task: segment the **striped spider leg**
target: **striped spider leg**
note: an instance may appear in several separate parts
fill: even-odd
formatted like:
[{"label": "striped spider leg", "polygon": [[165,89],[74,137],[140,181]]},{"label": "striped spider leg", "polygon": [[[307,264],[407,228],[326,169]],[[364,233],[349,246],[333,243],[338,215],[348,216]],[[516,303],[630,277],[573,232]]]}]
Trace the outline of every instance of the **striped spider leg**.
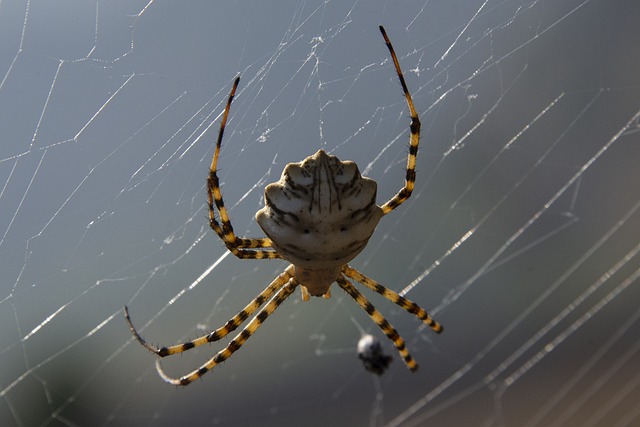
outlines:
[{"label": "striped spider leg", "polygon": [[[345,290],[363,309],[380,328],[393,343],[403,359],[404,362],[411,371],[416,371],[418,366],[406,348],[405,343],[396,330],[369,301],[369,300],[342,276],[337,282],[339,286]],[[443,331],[443,326],[431,318],[427,312],[412,301],[383,286],[372,279],[364,275],[355,269],[347,265],[343,269],[343,274],[353,280],[364,285],[368,288],[381,295],[410,313],[414,314],[434,331],[439,334]]]},{"label": "striped spider leg", "polygon": [[415,172],[417,155],[420,136],[421,124],[420,120],[407,86],[396,55],[392,45],[382,24],[379,29],[384,39],[392,59],[410,111],[411,122],[410,127],[410,133],[409,154],[407,160],[405,183],[404,187],[386,203],[382,205],[382,210],[385,215],[395,209],[410,197],[414,188],[416,176]]},{"label": "striped spider leg", "polygon": [[[214,154],[210,168],[209,176],[207,180],[207,189],[210,226],[223,241],[230,252],[242,259],[251,259],[280,258],[279,254],[273,249],[269,238],[248,238],[236,237],[225,207],[219,184],[219,179],[217,175],[217,165],[223,137],[229,112],[240,78],[236,77],[225,108],[221,122]],[[215,208],[219,211],[221,225],[215,218]]]},{"label": "striped spider leg", "polygon": [[161,377],[169,384],[185,386],[199,378],[214,367],[224,361],[240,348],[253,333],[277,308],[295,289],[298,284],[293,277],[293,266],[290,265],[264,290],[242,310],[228,321],[224,326],[213,331],[206,335],[191,341],[167,347],[156,347],[146,342],[140,335],[132,324],[127,307],[124,307],[125,316],[131,331],[138,342],[143,346],[161,358],[186,351],[204,344],[218,341],[232,332],[252,315],[265,301],[269,300],[265,306],[240,333],[235,336],[226,347],[199,368],[179,378],[173,378],[164,373],[158,358],[156,362],[156,367]]}]

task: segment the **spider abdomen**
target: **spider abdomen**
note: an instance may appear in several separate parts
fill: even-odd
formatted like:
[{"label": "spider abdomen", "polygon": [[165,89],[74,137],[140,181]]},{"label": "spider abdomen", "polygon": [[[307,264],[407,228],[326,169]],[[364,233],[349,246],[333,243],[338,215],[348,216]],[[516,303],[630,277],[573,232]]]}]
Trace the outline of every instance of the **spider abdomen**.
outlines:
[{"label": "spider abdomen", "polygon": [[377,187],[376,182],[360,175],[357,165],[350,161],[343,161],[320,150],[299,163],[291,163],[286,166],[279,181],[268,185],[265,190],[265,207],[257,212],[256,219],[278,253],[293,264],[306,270],[332,270],[349,262],[365,247],[383,214],[381,208],[375,204]]}]

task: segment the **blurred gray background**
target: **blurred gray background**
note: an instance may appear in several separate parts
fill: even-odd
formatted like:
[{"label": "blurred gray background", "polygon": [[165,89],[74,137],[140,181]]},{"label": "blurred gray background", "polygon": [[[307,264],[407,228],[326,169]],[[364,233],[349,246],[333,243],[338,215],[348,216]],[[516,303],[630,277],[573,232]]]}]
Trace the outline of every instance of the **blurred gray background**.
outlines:
[{"label": "blurred gray background", "polygon": [[[640,423],[639,294],[640,190],[638,116],[640,110],[639,3],[631,1],[337,1],[157,2],[64,0],[44,2],[3,1],[0,8],[0,425],[237,425],[626,426]],[[222,325],[287,266],[283,261],[242,261],[231,256],[208,226],[204,186],[222,111],[234,77],[242,75],[220,158],[223,193],[237,233],[250,236],[262,235],[252,216],[261,207],[263,186],[278,179],[286,163],[299,161],[321,148],[341,158],[357,161],[362,173],[377,180],[380,204],[402,187],[408,140],[408,111],[378,28],[384,24],[398,54],[423,125],[415,196],[381,222],[365,251],[351,265],[423,306],[446,326],[438,337],[412,316],[376,295],[370,299],[399,331],[421,368],[415,375],[406,370],[392,346],[356,304],[335,285],[331,299],[305,302],[295,293],[230,360],[184,390],[164,384],[156,374],[153,355],[133,341],[121,311],[126,303],[141,334],[153,344],[172,345]],[[382,377],[371,376],[358,361],[354,348],[362,333],[376,334],[395,361]],[[196,368],[223,346],[211,344],[164,361],[163,367],[176,377]]]}]

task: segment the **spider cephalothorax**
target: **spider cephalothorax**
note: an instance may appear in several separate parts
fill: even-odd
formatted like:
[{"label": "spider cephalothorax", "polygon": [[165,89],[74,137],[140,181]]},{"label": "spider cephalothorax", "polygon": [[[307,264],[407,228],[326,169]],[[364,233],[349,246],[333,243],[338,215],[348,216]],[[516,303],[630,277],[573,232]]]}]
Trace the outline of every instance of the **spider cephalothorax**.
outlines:
[{"label": "spider cephalothorax", "polygon": [[[355,162],[341,160],[320,150],[299,163],[291,163],[286,166],[279,181],[268,185],[265,190],[265,206],[256,215],[256,220],[266,234],[267,238],[248,238],[236,236],[224,204],[217,174],[217,164],[229,111],[239,82],[239,76],[234,83],[222,119],[207,183],[207,189],[210,226],[234,255],[241,259],[284,259],[292,263],[242,310],[224,325],[206,335],[184,343],[166,347],[156,347],[146,342],[133,326],[126,306],[124,310],[126,319],[136,340],[146,348],[161,357],[179,353],[204,344],[217,341],[231,333],[256,312],[262,305],[267,303],[226,346],[199,368],[179,378],[173,378],[164,373],[157,358],[156,367],[160,375],[166,382],[176,385],[188,385],[227,359],[244,344],[264,321],[300,286],[305,300],[311,295],[328,297],[330,285],[335,282],[363,309],[393,343],[409,369],[416,371],[417,365],[407,350],[404,340],[384,317],[348,279],[358,282],[413,314],[439,334],[443,327],[431,318],[426,311],[416,304],[361,273],[347,264],[364,248],[381,218],[395,209],[410,197],[415,183],[415,167],[420,135],[420,121],[407,87],[395,53],[383,27],[379,26],[390,54],[411,115],[409,153],[404,185],[396,195],[379,207],[376,203],[376,181],[361,176]],[[388,359],[373,360],[375,355],[369,355],[367,360],[388,365]]]},{"label": "spider cephalothorax", "polygon": [[295,275],[301,285],[305,286],[311,295],[318,296],[327,294],[330,285],[335,282],[343,266],[363,250],[383,215],[382,209],[375,203],[377,185],[375,181],[360,175],[357,165],[350,161],[343,161],[320,150],[300,163],[287,164],[279,181],[268,185],[265,190],[265,207],[257,212],[256,219],[261,228],[271,240],[273,248],[285,259],[295,265]]}]

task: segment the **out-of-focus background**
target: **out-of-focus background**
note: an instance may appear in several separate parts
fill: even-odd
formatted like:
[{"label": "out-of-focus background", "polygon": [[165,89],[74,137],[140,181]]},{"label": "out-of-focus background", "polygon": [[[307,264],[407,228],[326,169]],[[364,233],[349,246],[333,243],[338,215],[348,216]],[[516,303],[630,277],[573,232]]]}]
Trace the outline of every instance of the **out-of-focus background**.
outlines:
[{"label": "out-of-focus background", "polygon": [[[640,59],[638,52],[640,5],[631,1],[586,0],[440,1],[167,2],[163,1],[0,1],[0,425],[116,425],[421,426],[626,426],[640,423],[639,257],[640,209]],[[154,356],[133,341],[121,311],[126,303],[144,338],[165,346],[193,338],[222,325],[287,266],[283,261],[242,261],[230,256],[207,224],[205,182],[221,113],[235,75],[242,75],[220,158],[222,189],[235,227],[240,235],[262,235],[252,216],[262,205],[262,187],[278,179],[284,166],[322,148],[344,160],[350,159],[379,184],[379,204],[402,187],[408,140],[408,112],[387,51],[377,27],[384,24],[398,54],[423,124],[415,196],[382,221],[367,248],[351,265],[422,305],[446,326],[439,337],[402,309],[363,290],[406,340],[421,369],[414,374],[406,370],[392,346],[356,304],[335,286],[331,299],[303,302],[296,292],[230,360],[184,390],[164,384],[155,372]],[[386,374],[377,378],[363,369],[354,348],[365,332],[377,336],[394,360]],[[164,368],[176,377],[197,367],[229,341],[165,359]]]}]

